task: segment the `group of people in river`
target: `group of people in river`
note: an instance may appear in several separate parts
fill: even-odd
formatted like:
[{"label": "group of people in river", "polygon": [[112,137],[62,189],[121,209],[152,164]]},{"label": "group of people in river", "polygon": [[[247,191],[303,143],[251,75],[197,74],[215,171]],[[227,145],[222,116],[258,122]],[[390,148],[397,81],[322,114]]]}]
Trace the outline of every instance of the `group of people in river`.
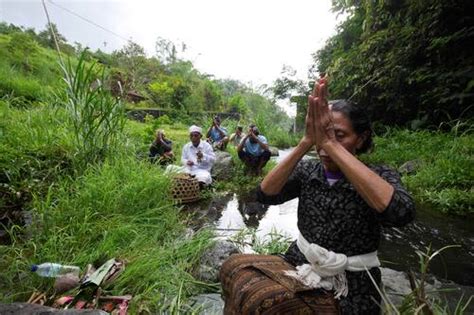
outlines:
[{"label": "group of people in river", "polygon": [[[280,204],[295,198],[299,198],[297,213],[299,234],[284,255],[233,254],[223,264],[220,271],[220,277],[225,304],[224,314],[381,314],[381,274],[377,250],[380,242],[382,226],[402,226],[413,220],[415,215],[414,201],[402,184],[398,173],[385,166],[365,164],[357,158],[358,154],[372,150],[372,130],[370,121],[364,109],[346,100],[327,101],[327,81],[325,77],[316,81],[312,94],[308,98],[308,103],[304,135],[293,151],[267,174],[257,189],[257,201],[269,205]],[[240,127],[228,139],[226,129],[220,126],[220,121],[216,118],[206,134],[210,142],[201,141],[202,129],[192,125],[189,130],[191,141],[183,148],[182,161],[192,172],[194,167],[208,170],[215,157],[213,148],[224,149],[229,142],[236,146],[241,160],[259,170],[269,159],[268,145],[266,139],[253,124],[249,127],[246,135]],[[316,149],[320,160],[302,158],[312,148]]]},{"label": "group of people in river", "polygon": [[151,161],[167,167],[167,171],[172,171],[188,173],[196,178],[203,186],[207,186],[212,183],[211,170],[216,159],[215,150],[225,151],[229,143],[236,147],[239,158],[247,167],[248,173],[256,175],[262,174],[262,170],[269,160],[271,155],[266,137],[260,134],[259,130],[255,124],[249,125],[247,133],[243,133],[243,126],[237,126],[234,133],[229,136],[226,128],[221,125],[221,119],[216,115],[206,133],[206,141],[202,140],[203,136],[203,132],[201,127],[194,125],[189,127],[189,133],[190,141],[182,147],[181,162],[181,166],[170,165],[176,160],[172,148],[172,141],[167,138],[164,131],[160,129],[156,131],[155,139],[150,147],[149,157]]}]

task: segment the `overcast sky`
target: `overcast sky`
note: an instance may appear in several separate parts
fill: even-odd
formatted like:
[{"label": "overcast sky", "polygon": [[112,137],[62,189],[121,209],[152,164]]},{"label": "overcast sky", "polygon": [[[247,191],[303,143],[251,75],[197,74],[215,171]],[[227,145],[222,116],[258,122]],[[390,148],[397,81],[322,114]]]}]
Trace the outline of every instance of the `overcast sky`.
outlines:
[{"label": "overcast sky", "polygon": [[[155,43],[158,36],[179,43],[184,42],[188,49],[183,57],[191,61],[199,71],[213,75],[217,78],[232,78],[257,86],[261,84],[271,84],[280,74],[283,65],[288,65],[295,69],[299,78],[306,79],[308,69],[311,64],[311,54],[324,45],[325,41],[334,34],[337,23],[336,15],[330,11],[330,0],[167,0],[46,0],[51,19],[70,43],[78,42],[94,50],[98,48],[110,52],[121,47],[126,43],[125,39],[131,39],[141,45],[151,57],[155,52]],[[47,20],[40,0],[0,0],[0,20],[18,25],[43,30]],[[115,36],[54,5],[55,3],[119,35]]]}]

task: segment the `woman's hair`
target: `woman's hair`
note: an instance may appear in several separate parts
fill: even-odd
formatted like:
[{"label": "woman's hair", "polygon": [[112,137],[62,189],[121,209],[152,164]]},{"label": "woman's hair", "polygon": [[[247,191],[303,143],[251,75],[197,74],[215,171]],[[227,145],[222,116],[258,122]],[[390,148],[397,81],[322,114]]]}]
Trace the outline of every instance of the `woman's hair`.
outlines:
[{"label": "woman's hair", "polygon": [[373,147],[373,138],[372,140],[373,131],[371,126],[371,122],[365,110],[361,107],[349,101],[345,100],[335,100],[329,102],[332,111],[340,112],[348,118],[351,123],[353,128],[357,135],[366,137],[360,149],[355,150],[357,154],[364,153],[370,151]]}]

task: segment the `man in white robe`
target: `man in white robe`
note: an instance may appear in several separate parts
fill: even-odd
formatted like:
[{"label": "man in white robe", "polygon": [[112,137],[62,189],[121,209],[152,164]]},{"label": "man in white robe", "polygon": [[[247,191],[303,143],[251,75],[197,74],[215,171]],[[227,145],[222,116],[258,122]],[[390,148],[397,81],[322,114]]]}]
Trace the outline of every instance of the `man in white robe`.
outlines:
[{"label": "man in white robe", "polygon": [[195,176],[197,180],[205,185],[209,185],[212,183],[211,170],[216,158],[215,154],[211,145],[205,141],[201,141],[202,135],[202,129],[197,126],[193,125],[189,128],[190,142],[183,146],[181,161],[184,167],[184,172]]}]

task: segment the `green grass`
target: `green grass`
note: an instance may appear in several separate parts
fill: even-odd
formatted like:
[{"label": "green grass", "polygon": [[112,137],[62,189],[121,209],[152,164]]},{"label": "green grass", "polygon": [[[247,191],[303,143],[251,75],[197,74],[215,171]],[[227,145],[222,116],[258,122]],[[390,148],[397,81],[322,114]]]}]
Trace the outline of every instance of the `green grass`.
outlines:
[{"label": "green grass", "polygon": [[[182,299],[201,291],[206,287],[194,280],[193,273],[203,250],[211,244],[212,233],[204,230],[189,239],[183,239],[187,218],[181,216],[169,195],[169,180],[160,168],[135,158],[133,154],[137,147],[133,139],[120,145],[103,163],[90,165],[81,173],[74,169],[75,148],[65,110],[39,105],[27,110],[11,108],[6,100],[0,103],[0,115],[2,187],[2,202],[8,201],[30,212],[33,217],[33,224],[25,228],[14,225],[9,227],[13,244],[0,247],[0,267],[3,271],[0,277],[0,300],[4,302],[17,301],[26,301],[34,290],[51,291],[53,281],[38,277],[29,271],[29,264],[47,261],[78,265],[83,268],[89,263],[99,264],[112,257],[128,261],[126,270],[108,290],[113,294],[134,294],[132,309],[146,308],[152,311],[163,308],[164,301],[172,299],[180,293]],[[27,196],[25,200],[16,200]]]},{"label": "green grass", "polygon": [[383,163],[398,169],[404,162],[417,160],[420,166],[416,173],[403,175],[402,179],[409,189],[420,202],[430,204],[436,209],[443,212],[462,215],[474,213],[474,196],[473,192],[474,172],[474,136],[468,133],[458,134],[453,131],[448,133],[428,131],[413,131],[393,129],[382,137],[376,137],[375,141],[376,145],[374,153],[363,156],[364,161],[371,163]]},{"label": "green grass", "polygon": [[54,51],[41,47],[32,39],[28,35],[20,33],[13,33],[9,35],[0,34],[0,96],[7,95],[11,95],[19,97],[23,97],[31,101],[36,101],[43,100],[58,87],[62,85],[60,68]]}]

